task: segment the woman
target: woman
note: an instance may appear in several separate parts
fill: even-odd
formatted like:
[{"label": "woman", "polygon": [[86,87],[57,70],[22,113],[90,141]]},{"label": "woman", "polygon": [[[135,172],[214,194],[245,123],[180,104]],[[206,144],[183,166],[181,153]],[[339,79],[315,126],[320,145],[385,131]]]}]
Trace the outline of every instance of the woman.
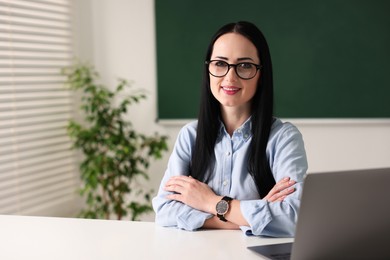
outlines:
[{"label": "woman", "polygon": [[302,136],[295,126],[289,123],[283,123],[278,119],[273,117],[273,84],[271,60],[267,43],[263,35],[256,26],[248,22],[226,24],[213,37],[206,54],[203,85],[201,91],[201,102],[198,120],[183,127],[178,136],[157,196],[153,200],[153,206],[156,213],[156,223],[163,226],[176,227],[187,230],[195,230],[201,228],[234,229],[240,228],[247,234],[281,237],[294,235],[304,176],[307,170],[307,163]]}]

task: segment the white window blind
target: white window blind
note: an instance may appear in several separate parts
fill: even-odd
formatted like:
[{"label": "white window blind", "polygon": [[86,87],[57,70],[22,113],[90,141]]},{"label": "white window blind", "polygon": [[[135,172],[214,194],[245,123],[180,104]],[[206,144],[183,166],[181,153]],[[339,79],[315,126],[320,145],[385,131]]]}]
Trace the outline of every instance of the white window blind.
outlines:
[{"label": "white window blind", "polygon": [[71,143],[66,133],[66,124],[72,115],[73,103],[71,93],[64,88],[64,78],[60,74],[60,68],[70,64],[72,60],[71,13],[69,0],[0,0],[0,214],[43,215],[60,216],[72,211],[78,196],[76,192],[78,176],[73,152],[70,148]]}]

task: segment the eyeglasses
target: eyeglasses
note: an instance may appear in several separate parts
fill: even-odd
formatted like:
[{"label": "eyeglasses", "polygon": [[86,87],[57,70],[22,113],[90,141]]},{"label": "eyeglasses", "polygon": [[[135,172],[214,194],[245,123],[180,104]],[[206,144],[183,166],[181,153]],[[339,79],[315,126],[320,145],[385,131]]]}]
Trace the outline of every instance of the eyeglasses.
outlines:
[{"label": "eyeglasses", "polygon": [[234,64],[230,64],[224,61],[220,60],[211,60],[209,61],[205,61],[205,63],[208,67],[208,70],[211,75],[217,77],[224,77],[229,71],[231,67],[234,67],[236,73],[241,79],[248,80],[254,78],[256,75],[258,70],[260,70],[262,66],[253,63],[245,62]]}]

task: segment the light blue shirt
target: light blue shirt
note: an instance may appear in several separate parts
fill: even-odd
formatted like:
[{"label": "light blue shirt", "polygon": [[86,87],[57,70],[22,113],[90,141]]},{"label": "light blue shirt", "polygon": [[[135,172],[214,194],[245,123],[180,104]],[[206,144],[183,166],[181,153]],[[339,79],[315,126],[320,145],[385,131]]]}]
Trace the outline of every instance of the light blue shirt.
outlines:
[{"label": "light blue shirt", "polygon": [[[295,185],[296,191],[285,198],[283,202],[274,202],[270,203],[260,198],[253,179],[248,172],[248,157],[249,145],[252,138],[251,129],[251,121],[249,118],[241,127],[234,131],[231,138],[222,123],[215,147],[215,153],[216,163],[208,184],[217,195],[231,197],[240,201],[241,212],[249,225],[240,227],[247,235],[257,235],[277,237],[289,237],[294,236],[304,177],[307,170],[307,161],[302,136],[298,129],[290,123],[284,123],[278,119],[274,120],[266,150],[267,157],[276,182],[285,177],[289,177],[297,182]],[[195,142],[196,136],[197,120],[184,126],[179,133],[157,196],[153,200],[153,207],[156,213],[156,223],[161,226],[172,227],[193,231],[202,227],[206,219],[210,218],[214,215],[190,207],[180,202],[166,199],[168,192],[163,189],[164,185],[172,176],[181,175],[188,175],[192,152]]]}]

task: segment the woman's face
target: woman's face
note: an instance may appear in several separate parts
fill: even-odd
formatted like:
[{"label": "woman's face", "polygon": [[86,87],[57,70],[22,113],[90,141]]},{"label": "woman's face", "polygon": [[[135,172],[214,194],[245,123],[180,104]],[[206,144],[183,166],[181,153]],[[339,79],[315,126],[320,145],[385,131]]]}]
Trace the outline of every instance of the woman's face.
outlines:
[{"label": "woman's face", "polygon": [[[249,80],[241,79],[236,73],[234,67],[231,67],[228,73],[222,77],[217,77],[210,75],[210,85],[212,94],[221,103],[221,109],[236,108],[242,111],[250,112],[250,102],[256,91],[258,82],[260,75],[260,71],[257,72],[256,76]],[[236,33],[228,33],[219,37],[214,44],[214,45],[210,60],[219,60],[224,61],[230,64],[235,64],[244,62],[248,62],[260,65],[260,59],[259,61],[257,50],[253,43],[243,36]]]}]

